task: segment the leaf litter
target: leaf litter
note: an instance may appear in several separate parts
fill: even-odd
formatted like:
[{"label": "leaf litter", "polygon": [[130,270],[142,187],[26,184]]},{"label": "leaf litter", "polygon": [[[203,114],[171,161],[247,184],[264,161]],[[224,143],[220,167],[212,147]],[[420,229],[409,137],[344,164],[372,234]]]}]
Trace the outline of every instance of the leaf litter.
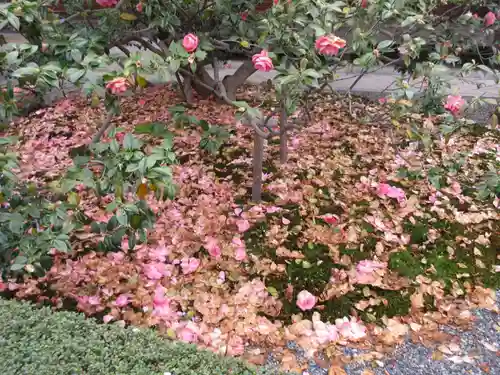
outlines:
[{"label": "leaf litter", "polygon": [[[146,199],[159,218],[146,243],[129,252],[125,240],[120,253],[100,254],[90,249],[97,238],[75,238],[73,255],[55,254],[53,267],[43,278],[26,278],[24,283],[10,283],[16,297],[51,303],[58,308],[67,308],[69,299],[78,310],[109,322],[157,327],[159,332],[168,337],[194,343],[224,355],[235,355],[257,364],[271,352],[279,353],[291,339],[304,349],[308,358],[320,353],[327,355],[321,364],[337,374],[349,360],[377,361],[406,338],[436,348],[436,352],[452,361],[466,361],[457,344],[449,344],[449,337],[437,328],[445,323],[467,328],[473,323],[472,308],[496,309],[494,289],[499,287],[498,259],[499,229],[498,197],[479,201],[470,189],[484,173],[479,155],[493,155],[498,159],[498,133],[488,131],[480,137],[470,134],[453,137],[446,143],[437,142],[431,153],[399,139],[385,123],[364,125],[346,111],[346,104],[327,95],[316,98],[309,127],[289,135],[289,163],[279,166],[279,149],[272,140],[267,143],[264,158],[264,202],[258,205],[250,203],[252,133],[235,119],[233,108],[202,99],[187,114],[228,128],[231,135],[215,157],[199,149],[200,130],[194,126],[174,124],[168,108],[181,101],[170,87],[154,87],[137,97],[123,98],[121,114],[113,119],[113,126],[131,132],[137,124],[163,121],[174,134],[174,148],[180,163],[172,168],[179,192],[172,201],[158,202],[152,196]],[[22,139],[16,148],[21,158],[21,178],[38,183],[57,180],[71,163],[70,150],[89,143],[102,118],[102,109],[88,107],[84,99],[74,97],[17,121],[13,130]],[[286,350],[279,356],[284,370],[303,370],[294,353]],[[302,311],[296,298],[304,290],[314,295],[314,308]],[[258,98],[254,86],[239,94],[244,99],[271,103],[273,98]],[[84,202],[95,217],[105,212],[91,197]],[[355,107],[360,114],[378,112],[375,105],[362,102]],[[365,354],[352,357],[339,350],[342,346],[362,350]],[[453,165],[457,155],[465,155],[459,168]],[[144,136],[153,144],[160,140]]]}]

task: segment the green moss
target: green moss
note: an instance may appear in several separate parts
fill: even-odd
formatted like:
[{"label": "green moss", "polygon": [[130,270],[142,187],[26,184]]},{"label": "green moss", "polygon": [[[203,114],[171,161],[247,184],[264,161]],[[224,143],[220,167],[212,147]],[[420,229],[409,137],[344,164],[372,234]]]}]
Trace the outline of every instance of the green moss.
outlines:
[{"label": "green moss", "polygon": [[332,204],[329,202],[322,205],[319,208],[319,215],[330,214],[341,215],[345,212],[342,206],[334,204]]},{"label": "green moss", "polygon": [[370,252],[365,251],[361,251],[360,248],[347,248],[345,244],[341,244],[339,247],[340,255],[346,255],[350,257],[354,262],[358,262],[362,260],[368,259],[372,258]]},{"label": "green moss", "polygon": [[243,238],[248,252],[260,256],[264,256],[268,257],[272,259],[276,259],[276,250],[269,248],[266,244],[266,234],[268,230],[268,225],[266,221],[262,221],[257,223],[244,233]]},{"label": "green moss", "polygon": [[331,321],[338,318],[341,318],[352,315],[352,310],[354,305],[358,302],[364,298],[360,291],[354,291],[349,293],[325,302],[324,305],[324,309],[322,315],[326,318]]},{"label": "green moss", "polygon": [[333,268],[340,267],[333,262],[329,254],[329,250],[326,245],[309,243],[302,248],[302,252],[305,256],[305,259],[292,260],[288,261],[287,268],[288,281],[296,288],[300,291],[304,289],[316,294],[322,293],[331,276]]},{"label": "green moss", "polygon": [[411,234],[411,238],[410,240],[412,244],[420,244],[425,242],[428,238],[429,227],[427,223],[423,222],[417,222],[414,224],[409,221],[405,221],[403,225],[404,231]]},{"label": "green moss", "polygon": [[399,251],[391,254],[389,260],[389,268],[397,271],[400,275],[408,277],[413,278],[420,274],[422,274],[424,270],[420,262],[411,252],[407,251]]},{"label": "green moss", "polygon": [[365,320],[372,320],[365,314],[370,314],[378,319],[384,316],[384,315],[390,318],[396,316],[402,316],[407,315],[411,308],[410,291],[407,290],[397,291],[388,290],[372,287],[370,289],[376,292],[378,297],[384,298],[387,302],[387,304],[382,304],[368,308],[362,315],[364,315]]}]

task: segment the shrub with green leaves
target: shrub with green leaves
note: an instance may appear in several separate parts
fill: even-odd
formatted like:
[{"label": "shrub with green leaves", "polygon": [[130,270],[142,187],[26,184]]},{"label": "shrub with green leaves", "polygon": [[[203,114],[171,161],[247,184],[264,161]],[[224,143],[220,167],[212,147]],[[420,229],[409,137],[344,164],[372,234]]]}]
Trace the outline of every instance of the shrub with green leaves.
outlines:
[{"label": "shrub with green leaves", "polygon": [[[121,248],[123,240],[127,240],[129,249],[133,249],[137,243],[144,243],[147,239],[147,230],[153,227],[155,220],[155,215],[145,200],[150,191],[154,191],[158,199],[171,198],[176,194],[169,165],[177,160],[172,148],[172,136],[164,137],[163,142],[147,151],[145,145],[141,141],[130,134],[123,134],[123,141],[99,142],[74,151],[74,165],[60,182],[49,186],[38,186],[33,183],[24,183],[18,180],[14,172],[18,167],[16,155],[8,151],[8,146],[15,140],[11,139],[0,139],[0,264],[3,276],[7,273],[32,272],[41,273],[50,266],[49,254],[54,250],[69,252],[73,249],[70,241],[76,230],[89,226],[92,232],[103,236],[97,247],[98,251],[115,251]],[[113,215],[107,221],[103,222],[87,216],[84,211],[84,203],[79,192],[74,191],[78,184],[80,188],[91,190],[100,203],[103,196],[109,195],[113,199],[105,206],[105,210]]]},{"label": "shrub with green leaves", "polygon": [[169,165],[176,162],[176,156],[172,149],[172,137],[165,137],[161,145],[152,148],[149,153],[145,151],[146,145],[129,133],[124,135],[122,144],[116,138],[108,143],[97,143],[90,146],[90,154],[78,155],[74,156],[74,167],[70,168],[64,184],[64,190],[68,190],[80,183],[91,189],[99,196],[114,194],[116,198],[121,199],[129,192],[136,192],[142,200],[147,192],[143,185],[146,181],[153,190],[157,192],[159,198],[161,191],[167,197],[172,198],[175,194],[175,187],[172,180],[172,173]]},{"label": "shrub with green leaves", "polygon": [[74,207],[70,204],[55,200],[48,200],[46,195],[41,194],[41,190],[33,183],[23,184],[19,182],[13,171],[18,167],[16,155],[10,152],[7,147],[15,139],[1,138],[0,143],[0,270],[19,271],[30,265],[28,269],[32,272],[41,267],[39,261],[41,256],[47,254],[51,248],[66,252],[70,250],[69,233],[74,229],[74,225],[68,220],[67,210]]},{"label": "shrub with green leaves", "polygon": [[2,359],[0,363],[0,374],[5,375],[33,374],[40,375],[77,375],[81,374],[104,375],[161,375],[168,372],[177,375],[224,375],[228,374],[239,375],[270,375],[278,372],[253,368],[235,359],[220,357],[211,352],[199,350],[195,346],[181,343],[173,343],[159,336],[151,329],[122,328],[115,324],[111,325],[98,324],[94,319],[87,319],[81,314],[66,312],[53,312],[48,308],[37,309],[30,304],[0,299],[0,349]]}]

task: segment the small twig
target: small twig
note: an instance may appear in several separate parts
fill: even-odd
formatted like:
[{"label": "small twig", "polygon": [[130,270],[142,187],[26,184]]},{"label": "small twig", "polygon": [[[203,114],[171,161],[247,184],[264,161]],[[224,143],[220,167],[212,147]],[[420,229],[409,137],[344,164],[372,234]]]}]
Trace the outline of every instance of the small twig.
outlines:
[{"label": "small twig", "polygon": [[107,114],[105,119],[101,127],[98,132],[97,132],[93,138],[92,143],[97,143],[105,132],[109,127],[111,125],[111,121],[113,117],[113,115],[112,111],[109,111]]},{"label": "small twig", "polygon": [[168,56],[164,53],[164,51],[154,46],[153,44],[146,40],[141,37],[137,37],[132,40],[135,40],[141,43],[142,44],[151,51],[155,53],[160,56],[164,57],[164,58]]},{"label": "small twig", "polygon": [[361,73],[351,85],[348,90],[346,95],[349,95],[349,98],[352,90],[361,79],[368,71],[367,69],[363,69]]},{"label": "small twig", "polygon": [[185,84],[186,86],[187,82],[182,82],[180,74],[177,72],[175,74],[178,85],[179,83],[179,88],[183,96],[184,100],[188,105],[189,106],[191,106],[191,100],[189,99],[187,94],[185,90]]}]

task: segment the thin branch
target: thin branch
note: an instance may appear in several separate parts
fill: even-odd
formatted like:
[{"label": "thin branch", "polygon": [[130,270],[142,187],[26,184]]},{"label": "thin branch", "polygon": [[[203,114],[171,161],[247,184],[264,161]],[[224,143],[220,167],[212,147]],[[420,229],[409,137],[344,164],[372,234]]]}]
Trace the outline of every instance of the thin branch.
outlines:
[{"label": "thin branch", "polygon": [[[190,77],[193,81],[193,82],[206,89],[213,93],[217,97],[222,100],[227,104],[235,107],[235,105],[227,96],[224,92],[221,92],[200,80],[199,78],[189,71],[181,67],[178,71],[182,74]],[[248,121],[246,125],[251,126],[258,136],[264,139],[268,139],[273,133],[268,133],[262,130],[260,126],[248,116],[247,117]],[[267,125],[269,118],[262,124]]]},{"label": "thin branch", "polygon": [[151,51],[164,58],[168,57],[167,56],[164,51],[154,46],[153,44],[146,40],[140,37],[135,37],[133,40],[137,41],[143,45],[145,47]]},{"label": "thin branch", "polygon": [[180,90],[186,103],[187,103],[189,107],[191,104],[191,100],[189,99],[187,94],[185,90],[186,84],[189,82],[182,82],[180,74],[177,72],[175,73],[176,79],[180,87]]},{"label": "thin branch", "polygon": [[288,158],[288,141],[287,137],[288,123],[287,113],[285,104],[285,100],[281,101],[280,125],[280,162],[282,165],[286,163]]},{"label": "thin branch", "polygon": [[109,127],[111,125],[111,121],[113,117],[113,115],[112,111],[109,111],[106,116],[105,120],[104,120],[102,125],[98,132],[97,132],[93,138],[92,143],[97,143],[105,132]]}]

